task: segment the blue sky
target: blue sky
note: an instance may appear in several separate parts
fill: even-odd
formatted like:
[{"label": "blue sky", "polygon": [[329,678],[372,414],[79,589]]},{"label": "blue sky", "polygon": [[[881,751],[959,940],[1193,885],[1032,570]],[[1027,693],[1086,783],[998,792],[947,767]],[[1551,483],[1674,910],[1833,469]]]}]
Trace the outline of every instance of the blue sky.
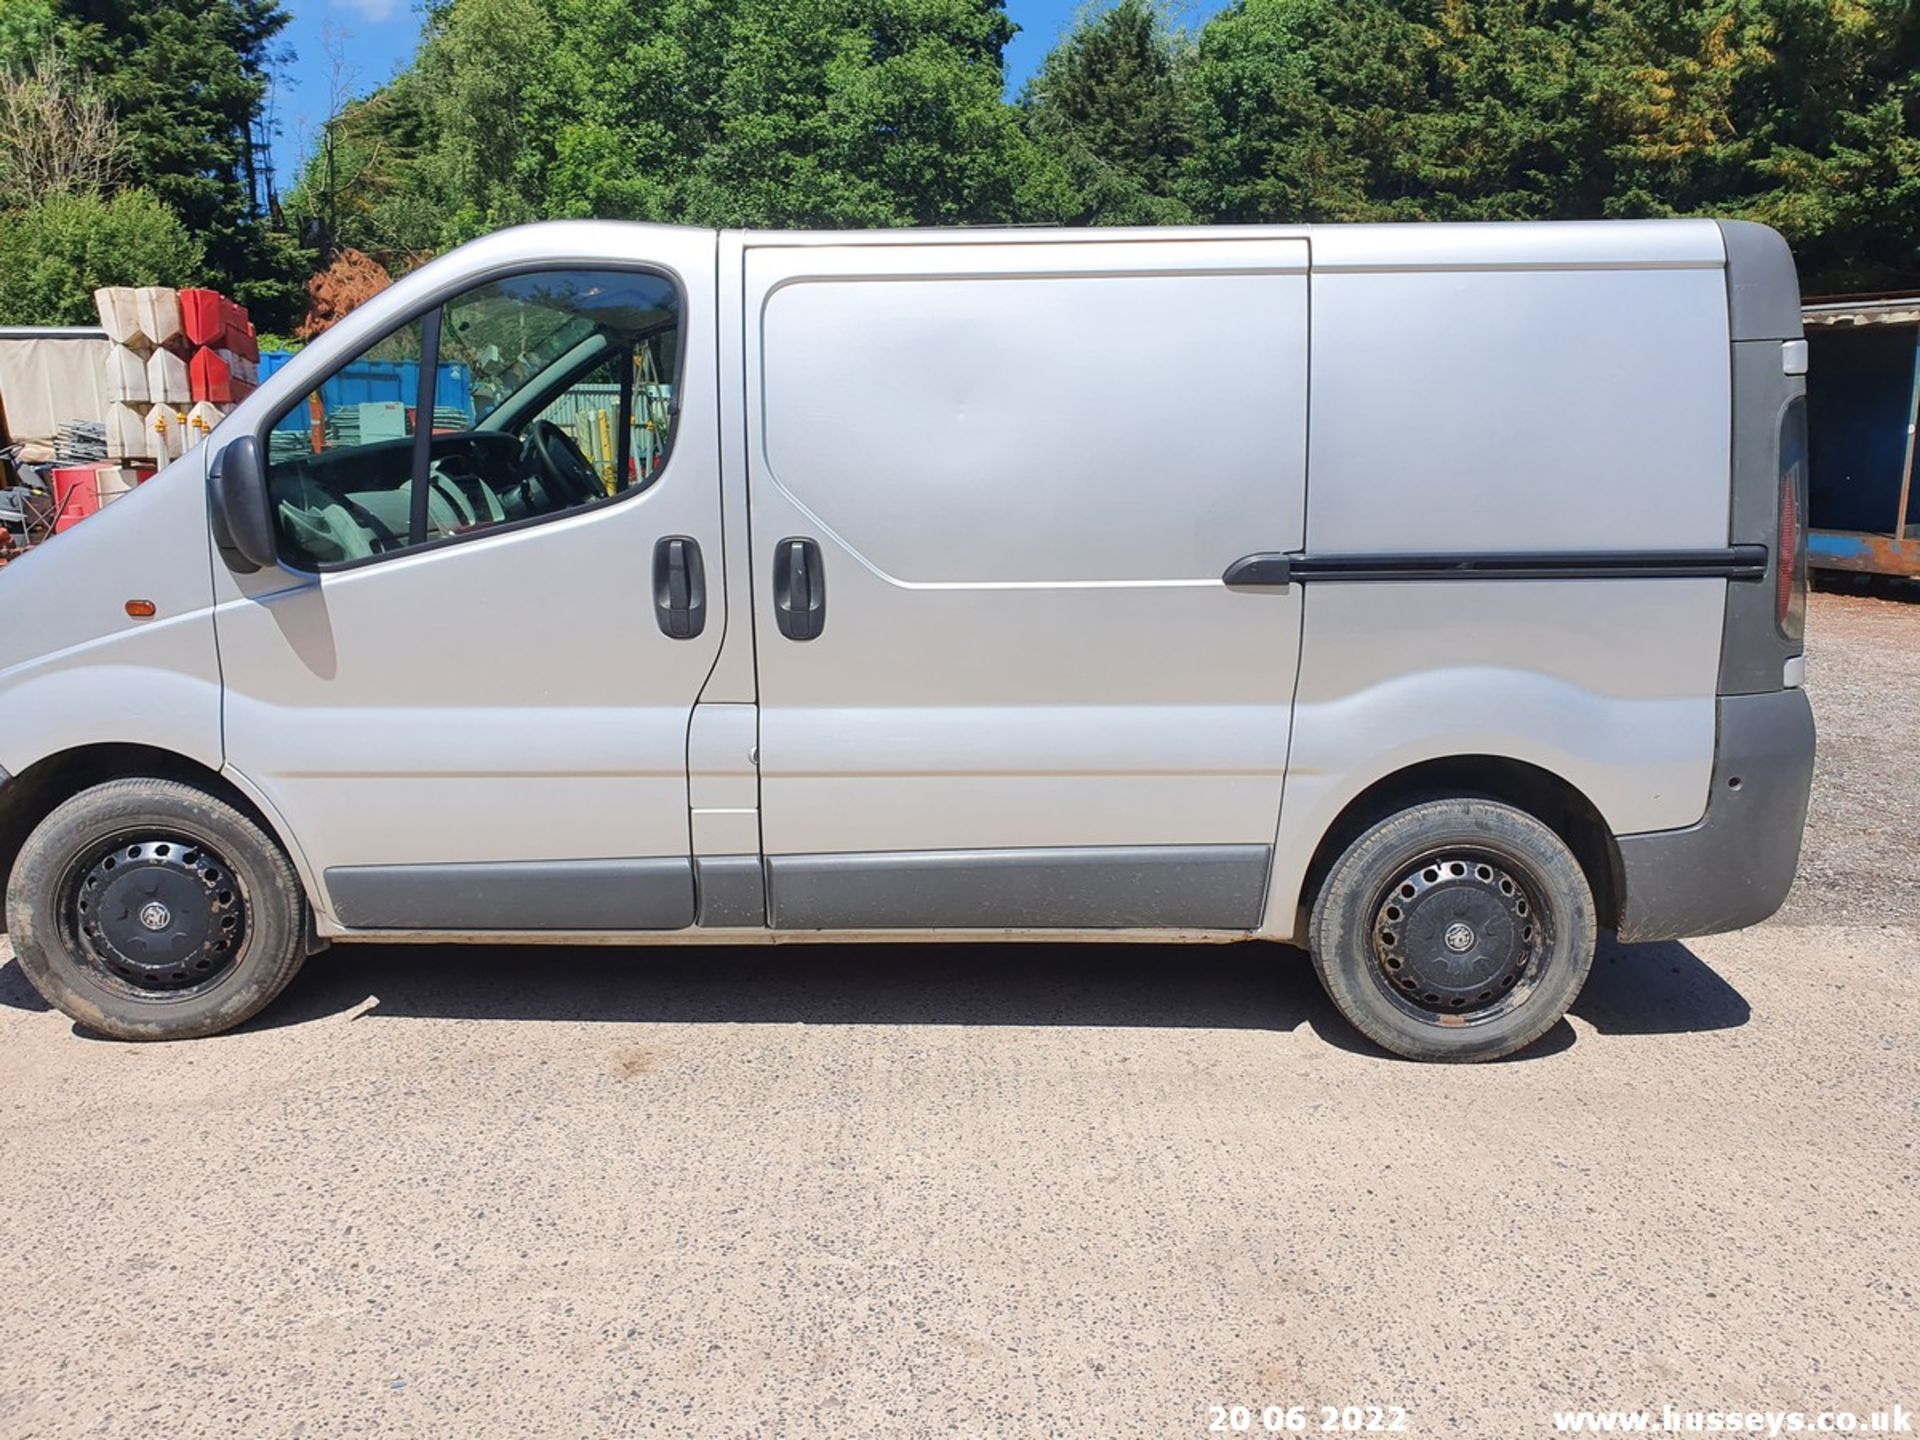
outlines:
[{"label": "blue sky", "polygon": [[[293,18],[282,38],[292,55],[276,82],[273,103],[278,132],[273,151],[279,186],[290,189],[299,163],[328,114],[338,54],[346,93],[359,94],[378,86],[407,62],[417,42],[422,17],[412,0],[284,0]],[[1010,91],[1019,89],[1078,11],[1085,0],[1008,0],[1008,13],[1021,30],[1007,52]],[[1223,7],[1227,0],[1191,0],[1182,8],[1184,22],[1194,24]]]}]

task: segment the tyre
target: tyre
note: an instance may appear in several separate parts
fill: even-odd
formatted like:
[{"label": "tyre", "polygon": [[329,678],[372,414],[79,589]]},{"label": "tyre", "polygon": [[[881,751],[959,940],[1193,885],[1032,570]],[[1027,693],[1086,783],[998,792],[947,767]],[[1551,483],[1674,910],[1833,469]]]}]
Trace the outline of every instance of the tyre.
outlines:
[{"label": "tyre", "polygon": [[1587,980],[1597,939],[1592,891],[1576,858],[1557,833],[1521,810],[1489,800],[1462,798],[1422,803],[1375,824],[1351,844],[1330,869],[1313,905],[1309,937],[1314,966],[1329,996],[1348,1021],[1378,1045],[1408,1059],[1458,1062],[1491,1060],[1525,1048],[1560,1020]]},{"label": "tyre", "polygon": [[306,957],[305,897],[286,855],[259,825],[227,803],[189,785],[166,780],[113,781],[84,791],[58,807],[32,832],[16,861],[6,899],[9,927],[17,958],[28,979],[48,1002],[91,1031],[126,1040],[182,1039],[216,1034],[250,1019],[286,988]]}]

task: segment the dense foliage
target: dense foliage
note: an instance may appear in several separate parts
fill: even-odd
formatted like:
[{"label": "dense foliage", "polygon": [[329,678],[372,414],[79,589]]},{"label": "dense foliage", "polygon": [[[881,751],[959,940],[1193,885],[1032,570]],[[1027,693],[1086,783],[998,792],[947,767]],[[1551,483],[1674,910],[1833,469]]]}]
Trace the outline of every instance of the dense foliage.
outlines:
[{"label": "dense foliage", "polygon": [[1111,0],[1086,12],[1014,105],[1002,102],[1001,52],[1010,30],[1000,0],[442,0],[411,70],[334,121],[332,162],[308,169],[295,202],[330,236],[397,264],[503,222],[539,216],[595,215],[742,225],[876,225],[1001,222],[1118,223],[1635,217],[1703,213],[1764,219],[1796,242],[1807,290],[1920,283],[1914,216],[1920,196],[1920,5],[1883,0],[1240,0],[1191,33],[1170,24],[1156,0]]},{"label": "dense foliage", "polygon": [[[291,328],[305,305],[298,281],[346,246],[395,271],[484,230],[535,217],[599,216],[752,226],[1572,218],[1716,213],[1772,222],[1795,242],[1808,292],[1920,285],[1920,7],[1911,0],[1239,0],[1193,31],[1171,23],[1159,0],[1096,0],[1015,101],[1005,98],[1004,47],[1013,31],[1002,0],[430,0],[412,65],[327,123],[277,226],[264,217],[253,167],[281,0],[0,0],[0,65],[20,76],[55,49],[76,93],[40,99],[111,120],[113,163],[79,194],[105,203],[124,186],[144,185],[202,247],[207,276],[252,300],[265,323]],[[93,174],[99,167],[48,164],[45,146],[0,171]],[[30,185],[0,193],[7,224],[41,202]],[[27,224],[33,236],[65,234],[55,217]]]},{"label": "dense foliage", "polygon": [[290,206],[318,218],[327,237],[395,262],[510,221],[542,216],[604,216],[724,225],[863,226],[991,222],[1020,215],[1033,146],[1003,94],[1002,48],[1013,31],[998,0],[455,0],[432,11],[416,64],[389,86],[338,116]]},{"label": "dense foliage", "polygon": [[1920,282],[1915,203],[1920,200],[1920,9],[1904,0],[1243,0],[1203,28],[1185,81],[1198,138],[1180,190],[1199,213],[1221,220],[1611,218],[1699,214],[1748,217],[1776,225],[1796,244],[1807,291]]},{"label": "dense foliage", "polygon": [[0,221],[0,322],[90,326],[98,322],[92,294],[96,287],[112,284],[192,284],[203,275],[204,250],[165,204],[145,190],[129,189],[104,200],[96,194],[55,195]]},{"label": "dense foliage", "polygon": [[[11,178],[0,194],[0,228],[22,233],[8,242],[9,264],[24,246],[78,245],[68,253],[46,252],[31,284],[12,274],[0,278],[5,320],[47,322],[75,318],[73,307],[41,283],[56,273],[100,283],[209,281],[251,303],[270,324],[292,316],[311,260],[269,226],[257,157],[265,137],[262,116],[275,37],[288,21],[277,0],[0,0],[0,66],[12,79],[7,98],[26,94],[37,106],[9,103],[0,131],[0,174]],[[48,167],[47,127],[20,123],[34,114],[69,117],[61,128],[86,166]],[[96,211],[113,242],[79,239],[77,220]],[[53,170],[58,183],[18,184],[18,177]],[[134,217],[149,217],[156,226],[150,238],[129,228]],[[53,310],[34,310],[28,296],[47,296]],[[105,126],[75,122],[98,115]]]}]

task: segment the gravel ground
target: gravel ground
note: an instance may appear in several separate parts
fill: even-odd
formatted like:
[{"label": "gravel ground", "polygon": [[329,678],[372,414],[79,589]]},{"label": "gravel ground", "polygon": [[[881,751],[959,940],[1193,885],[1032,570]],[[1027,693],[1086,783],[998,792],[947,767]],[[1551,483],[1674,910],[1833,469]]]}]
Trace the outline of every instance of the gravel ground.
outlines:
[{"label": "gravel ground", "polygon": [[84,1038],[0,967],[1,1436],[1207,1435],[1215,1405],[1266,1405],[1403,1405],[1410,1436],[1551,1435],[1553,1409],[1920,1409],[1920,1054],[1919,605],[1815,595],[1810,673],[1824,747],[1802,882],[1779,921],[1740,936],[1605,951],[1572,1019],[1519,1061],[1469,1069],[1404,1065],[1365,1048],[1332,1013],[1297,955],[1270,947],[710,951],[340,949],[318,960],[261,1024],[213,1042],[138,1048]]},{"label": "gravel ground", "polygon": [[1810,597],[1808,673],[1819,733],[1815,784],[1799,876],[1776,924],[1915,922],[1920,916],[1920,836],[1916,836],[1920,794],[1920,585],[1891,600],[1844,593],[1817,592]]}]

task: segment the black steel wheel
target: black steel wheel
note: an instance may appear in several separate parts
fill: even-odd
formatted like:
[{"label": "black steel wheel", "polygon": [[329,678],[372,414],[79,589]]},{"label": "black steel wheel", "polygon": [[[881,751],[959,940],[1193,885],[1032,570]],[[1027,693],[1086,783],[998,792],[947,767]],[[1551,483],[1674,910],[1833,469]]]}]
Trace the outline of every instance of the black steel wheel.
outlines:
[{"label": "black steel wheel", "polygon": [[179,1000],[198,994],[229,976],[245,945],[247,907],[242,882],[230,864],[210,846],[176,833],[136,833],[112,838],[82,854],[70,868],[60,910],[66,944],[100,971],[105,981],[141,998]]},{"label": "black steel wheel", "polygon": [[1597,936],[1591,887],[1564,840],[1539,820],[1513,807],[1487,800],[1460,798],[1419,804],[1370,827],[1333,863],[1315,900],[1309,938],[1316,969],[1335,1004],[1354,1025],[1383,1048],[1412,1059],[1484,1061],[1529,1045],[1559,1021],[1587,979]]},{"label": "black steel wheel", "polygon": [[1416,1018],[1449,1025],[1484,1024],[1525,1004],[1553,950],[1549,915],[1503,858],[1484,851],[1443,849],[1417,860],[1386,886],[1374,909],[1372,939],[1377,978],[1393,1001]]},{"label": "black steel wheel", "polygon": [[285,853],[255,820],[225,800],[180,782],[132,778],[95,786],[58,805],[30,834],[16,861],[6,896],[8,928],[21,969],[45,999],[89,1030],[122,1039],[178,1039],[213,1034],[244,1022],[271,1001],[296,974],[308,950],[305,897]]}]

